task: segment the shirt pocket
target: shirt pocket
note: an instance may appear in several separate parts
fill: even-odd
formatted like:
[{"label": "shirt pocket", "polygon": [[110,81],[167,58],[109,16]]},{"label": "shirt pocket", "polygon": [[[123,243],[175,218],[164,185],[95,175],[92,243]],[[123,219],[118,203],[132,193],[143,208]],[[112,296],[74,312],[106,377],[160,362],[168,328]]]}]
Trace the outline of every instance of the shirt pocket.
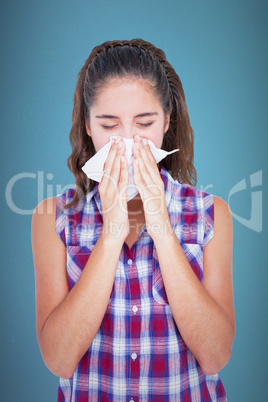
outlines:
[{"label": "shirt pocket", "polygon": [[[167,296],[159,263],[157,253],[155,247],[153,249],[153,257],[152,262],[153,260],[152,273],[152,292],[154,300],[158,303],[164,305],[168,305],[168,301]],[[186,257],[191,267],[198,278],[202,283],[203,275],[203,248],[201,244],[195,243],[182,243],[181,246]]]},{"label": "shirt pocket", "polygon": [[91,248],[87,246],[68,246],[67,244],[67,271],[68,283],[69,289],[71,289],[77,281],[79,278],[89,258],[92,251],[93,247]]}]

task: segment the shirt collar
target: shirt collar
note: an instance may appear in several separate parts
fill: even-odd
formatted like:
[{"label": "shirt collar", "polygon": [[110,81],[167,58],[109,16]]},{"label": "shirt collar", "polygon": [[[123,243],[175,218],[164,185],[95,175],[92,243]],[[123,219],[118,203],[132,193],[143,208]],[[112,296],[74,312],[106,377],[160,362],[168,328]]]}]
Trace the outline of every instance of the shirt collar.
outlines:
[{"label": "shirt collar", "polygon": [[101,203],[100,194],[98,190],[99,186],[99,184],[98,182],[95,186],[94,191],[93,189],[94,193],[93,196],[98,208],[99,212],[101,215],[102,217],[102,207]]},{"label": "shirt collar", "polygon": [[100,195],[98,190],[99,186],[99,184],[97,181],[92,191],[89,192],[86,196],[86,203],[89,204],[93,198],[96,203],[99,211],[102,216],[102,208],[101,204]]}]

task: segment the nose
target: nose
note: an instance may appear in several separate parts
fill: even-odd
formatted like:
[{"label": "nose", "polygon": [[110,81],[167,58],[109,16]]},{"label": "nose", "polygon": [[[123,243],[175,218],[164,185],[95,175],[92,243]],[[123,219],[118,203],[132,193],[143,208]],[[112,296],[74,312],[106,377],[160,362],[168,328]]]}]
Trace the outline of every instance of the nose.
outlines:
[{"label": "nose", "polygon": [[130,123],[128,124],[122,124],[120,132],[120,134],[123,138],[128,139],[133,139],[136,133],[135,132],[133,125]]}]

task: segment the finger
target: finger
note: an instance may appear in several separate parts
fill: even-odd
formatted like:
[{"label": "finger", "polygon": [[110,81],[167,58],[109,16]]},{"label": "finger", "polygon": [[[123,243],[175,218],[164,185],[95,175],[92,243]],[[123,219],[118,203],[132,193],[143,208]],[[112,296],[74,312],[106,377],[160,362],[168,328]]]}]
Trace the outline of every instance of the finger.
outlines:
[{"label": "finger", "polygon": [[160,186],[162,183],[162,181],[157,163],[150,149],[148,142],[140,141],[139,146],[139,155],[136,157],[139,157],[140,166],[141,174],[143,178],[147,185],[150,183],[154,184],[154,185],[158,183]]},{"label": "finger", "polygon": [[110,180],[109,185],[112,185],[114,190],[118,185],[119,179],[120,178],[121,166],[121,160],[120,162],[121,157],[125,152],[125,143],[122,141],[121,140],[118,144],[117,151],[111,168],[110,173]]},{"label": "finger", "polygon": [[117,141],[113,140],[106,160],[104,164],[104,173],[100,184],[103,189],[106,189],[109,183],[110,179],[111,170],[117,153],[118,147],[118,138]]},{"label": "finger", "polygon": [[138,164],[134,163],[136,164],[133,165],[139,168],[138,171],[142,181],[144,182],[144,184],[148,185],[153,182],[153,177],[152,179],[151,173],[152,167],[151,169],[149,162],[145,160],[148,158],[144,158],[141,153],[141,148],[140,144],[138,144],[139,150],[136,154],[136,159],[134,160],[138,161]]},{"label": "finger", "polygon": [[120,194],[122,191],[122,195],[125,197],[127,197],[127,188],[129,179],[128,166],[126,157],[123,154],[120,158],[121,168],[120,173],[119,186]]},{"label": "finger", "polygon": [[[146,139],[144,137],[141,141],[137,135],[134,139],[133,149],[132,147],[134,157],[137,158],[142,157],[144,160],[145,166],[152,165],[153,168],[158,170],[157,164],[153,155],[150,149],[150,147]],[[149,171],[153,170],[150,166]]]},{"label": "finger", "polygon": [[147,171],[149,172],[151,176],[154,181],[160,178],[157,164],[155,159],[152,153],[149,145],[147,140],[143,139],[140,143],[139,145],[140,151],[140,155],[143,161],[145,166],[147,167]]},{"label": "finger", "polygon": [[133,178],[134,184],[136,187],[140,195],[142,200],[144,200],[144,197],[146,193],[146,187],[141,174],[141,171],[139,163],[139,159],[135,159],[133,162],[133,174],[134,172]]},{"label": "finger", "polygon": [[157,164],[156,163],[155,159],[152,153],[147,139],[143,138],[140,142],[140,150],[141,154],[144,158],[145,159],[153,163],[153,164]]}]

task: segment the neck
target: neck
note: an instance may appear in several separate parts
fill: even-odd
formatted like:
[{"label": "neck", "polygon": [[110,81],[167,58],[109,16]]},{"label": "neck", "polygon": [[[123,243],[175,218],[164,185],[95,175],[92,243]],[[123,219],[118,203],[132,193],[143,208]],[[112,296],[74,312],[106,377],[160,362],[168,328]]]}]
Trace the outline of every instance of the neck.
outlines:
[{"label": "neck", "polygon": [[143,214],[143,204],[139,194],[136,195],[136,196],[129,201],[128,201],[127,205],[128,209],[128,214],[131,215],[139,215]]}]

